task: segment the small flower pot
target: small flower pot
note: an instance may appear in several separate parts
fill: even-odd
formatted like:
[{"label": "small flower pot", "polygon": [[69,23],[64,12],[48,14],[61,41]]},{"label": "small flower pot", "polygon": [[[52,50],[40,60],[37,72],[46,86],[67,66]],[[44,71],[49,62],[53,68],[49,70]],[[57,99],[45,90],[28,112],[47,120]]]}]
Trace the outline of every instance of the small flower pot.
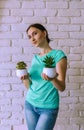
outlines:
[{"label": "small flower pot", "polygon": [[17,69],[16,72],[17,77],[19,77],[19,78],[25,75],[27,75],[27,69]]},{"label": "small flower pot", "polygon": [[44,67],[43,69],[43,73],[45,73],[48,77],[53,78],[55,77],[56,73],[56,68],[48,68]]}]

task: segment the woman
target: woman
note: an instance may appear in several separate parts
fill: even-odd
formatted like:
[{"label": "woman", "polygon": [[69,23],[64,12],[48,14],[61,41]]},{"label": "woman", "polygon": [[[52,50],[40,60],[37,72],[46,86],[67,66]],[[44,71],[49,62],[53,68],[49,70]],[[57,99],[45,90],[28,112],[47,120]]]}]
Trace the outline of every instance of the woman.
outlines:
[{"label": "woman", "polygon": [[[32,44],[36,47],[39,47],[40,49],[40,53],[34,56],[31,67],[28,71],[28,75],[25,75],[21,77],[21,79],[26,87],[28,88],[29,85],[29,87],[28,92],[26,97],[25,106],[26,121],[27,121],[28,130],[53,130],[57,118],[59,107],[59,95],[58,91],[62,91],[61,92],[65,90],[65,81],[67,65],[67,60],[66,56],[62,50],[58,50],[52,49],[50,45],[49,44],[50,40],[48,36],[48,33],[44,26],[40,24],[36,23],[29,26],[26,31],[29,39]],[[43,60],[46,56],[53,56],[55,60],[56,70],[57,75],[53,78],[48,77],[46,74],[42,73],[43,67],[44,67]],[[31,79],[30,85],[29,83],[29,79]]]}]

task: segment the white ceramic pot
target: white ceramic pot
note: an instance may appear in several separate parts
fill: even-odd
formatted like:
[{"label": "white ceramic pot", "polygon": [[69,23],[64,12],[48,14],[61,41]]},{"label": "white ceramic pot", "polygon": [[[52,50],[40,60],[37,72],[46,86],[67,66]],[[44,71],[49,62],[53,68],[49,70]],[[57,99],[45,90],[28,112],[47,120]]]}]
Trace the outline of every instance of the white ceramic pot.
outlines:
[{"label": "white ceramic pot", "polygon": [[56,68],[48,68],[44,67],[43,69],[43,73],[44,73],[51,78],[55,77],[56,73]]},{"label": "white ceramic pot", "polygon": [[27,69],[17,69],[16,72],[17,77],[19,77],[19,78],[24,75],[27,75]]}]

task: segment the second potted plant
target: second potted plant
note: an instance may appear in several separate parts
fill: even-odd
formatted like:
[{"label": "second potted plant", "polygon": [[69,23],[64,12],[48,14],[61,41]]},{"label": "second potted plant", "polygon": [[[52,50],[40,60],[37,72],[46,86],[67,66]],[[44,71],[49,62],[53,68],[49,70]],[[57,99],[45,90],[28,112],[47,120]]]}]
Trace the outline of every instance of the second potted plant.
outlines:
[{"label": "second potted plant", "polygon": [[20,77],[24,75],[27,75],[27,67],[26,69],[27,65],[24,61],[21,61],[17,63],[16,68],[16,73],[17,77]]},{"label": "second potted plant", "polygon": [[50,56],[51,57],[48,56],[47,55],[43,61],[45,65],[45,67],[43,69],[43,73],[44,73],[51,78],[55,77],[56,73],[56,69],[54,65],[55,65],[55,62],[54,57]]}]

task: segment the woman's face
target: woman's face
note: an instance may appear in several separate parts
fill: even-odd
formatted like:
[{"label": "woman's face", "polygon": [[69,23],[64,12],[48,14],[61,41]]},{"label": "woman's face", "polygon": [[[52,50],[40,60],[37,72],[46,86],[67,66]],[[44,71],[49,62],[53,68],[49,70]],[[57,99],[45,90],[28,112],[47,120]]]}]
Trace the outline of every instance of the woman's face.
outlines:
[{"label": "woman's face", "polygon": [[41,47],[45,41],[46,37],[46,32],[44,31],[42,31],[34,27],[31,27],[28,31],[28,37],[31,43],[36,46],[39,47]]}]

